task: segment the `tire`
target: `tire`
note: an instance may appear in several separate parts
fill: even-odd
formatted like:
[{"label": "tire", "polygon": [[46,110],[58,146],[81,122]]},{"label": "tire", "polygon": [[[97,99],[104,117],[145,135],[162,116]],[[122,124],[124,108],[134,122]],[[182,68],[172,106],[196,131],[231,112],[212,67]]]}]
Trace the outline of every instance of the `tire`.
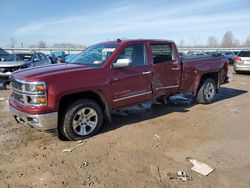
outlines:
[{"label": "tire", "polygon": [[212,102],[214,99],[216,92],[216,85],[214,79],[210,78],[206,78],[208,79],[204,80],[199,88],[197,93],[196,98],[197,103],[203,104],[207,104]]},{"label": "tire", "polygon": [[103,112],[101,108],[98,103],[92,100],[88,99],[81,99],[76,101],[72,104],[67,107],[63,114],[62,120],[60,125],[59,128],[62,133],[67,139],[72,140],[80,140],[88,138],[98,133],[98,132],[102,126],[103,120]]}]

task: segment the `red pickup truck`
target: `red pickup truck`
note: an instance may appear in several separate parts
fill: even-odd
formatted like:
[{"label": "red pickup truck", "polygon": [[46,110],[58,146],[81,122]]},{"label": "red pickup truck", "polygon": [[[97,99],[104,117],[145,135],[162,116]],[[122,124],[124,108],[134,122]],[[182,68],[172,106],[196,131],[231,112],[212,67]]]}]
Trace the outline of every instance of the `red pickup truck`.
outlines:
[{"label": "red pickup truck", "polygon": [[27,69],[14,72],[10,78],[12,87],[12,94],[9,100],[10,110],[17,122],[25,124],[33,128],[47,132],[57,130],[59,134],[70,140],[77,140],[89,137],[97,133],[100,129],[104,120],[111,120],[111,113],[116,110],[133,105],[137,105],[148,102],[160,101],[165,102],[173,94],[187,92],[192,92],[196,98],[198,103],[210,103],[214,98],[219,89],[220,85],[227,82],[228,62],[223,56],[215,57],[211,56],[193,57],[184,57],[180,59],[175,43],[168,40],[128,40],[124,41],[118,40],[117,41],[105,42],[94,45],[89,47],[67,64],[59,64]]}]

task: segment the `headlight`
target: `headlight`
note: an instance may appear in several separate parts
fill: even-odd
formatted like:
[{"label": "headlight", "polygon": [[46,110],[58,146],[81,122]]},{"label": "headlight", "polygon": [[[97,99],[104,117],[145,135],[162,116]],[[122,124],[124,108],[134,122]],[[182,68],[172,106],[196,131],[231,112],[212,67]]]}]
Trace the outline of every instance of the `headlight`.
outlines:
[{"label": "headlight", "polygon": [[28,104],[36,106],[42,106],[47,105],[46,88],[46,86],[44,82],[36,82],[30,83],[26,82],[25,85],[25,90],[27,94],[26,96],[27,102]]},{"label": "headlight", "polygon": [[25,88],[27,95],[26,94],[27,99],[27,103],[31,105],[42,106],[47,105],[46,88],[46,86],[44,82],[34,82],[32,83],[25,83]]},{"label": "headlight", "polygon": [[25,86],[25,90],[28,92],[46,92],[46,88],[45,83],[38,83],[32,84],[34,83],[30,84],[26,83]]}]

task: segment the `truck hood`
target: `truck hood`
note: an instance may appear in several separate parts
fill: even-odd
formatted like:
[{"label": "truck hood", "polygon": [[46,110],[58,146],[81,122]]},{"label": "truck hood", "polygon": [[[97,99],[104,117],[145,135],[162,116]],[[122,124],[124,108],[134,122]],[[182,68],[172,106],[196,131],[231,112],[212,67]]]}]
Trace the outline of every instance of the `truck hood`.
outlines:
[{"label": "truck hood", "polygon": [[22,66],[30,62],[24,61],[0,61],[0,67],[2,68],[15,67]]},{"label": "truck hood", "polygon": [[51,65],[43,66],[30,68],[19,70],[13,73],[12,76],[16,79],[18,79],[32,82],[33,81],[45,81],[51,78],[60,78],[69,74],[76,74],[83,71],[84,70],[93,69],[97,69],[95,68],[82,65],[70,64],[53,64]]}]

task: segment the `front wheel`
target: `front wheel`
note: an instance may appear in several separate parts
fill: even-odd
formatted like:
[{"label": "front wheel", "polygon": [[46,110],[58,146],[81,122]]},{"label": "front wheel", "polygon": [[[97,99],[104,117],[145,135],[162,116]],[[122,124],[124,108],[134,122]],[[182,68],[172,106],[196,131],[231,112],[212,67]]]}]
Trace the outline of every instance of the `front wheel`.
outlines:
[{"label": "front wheel", "polygon": [[204,80],[200,88],[199,89],[197,94],[196,97],[197,102],[201,104],[207,104],[212,102],[215,96],[216,92],[216,85],[214,79],[210,78],[206,78],[208,79]]},{"label": "front wheel", "polygon": [[98,103],[92,100],[86,99],[82,99],[76,101],[71,105],[64,111],[63,118],[60,127],[59,127],[61,132],[70,140],[79,140],[87,138],[97,134],[101,127],[103,122],[103,113],[101,108]]}]

